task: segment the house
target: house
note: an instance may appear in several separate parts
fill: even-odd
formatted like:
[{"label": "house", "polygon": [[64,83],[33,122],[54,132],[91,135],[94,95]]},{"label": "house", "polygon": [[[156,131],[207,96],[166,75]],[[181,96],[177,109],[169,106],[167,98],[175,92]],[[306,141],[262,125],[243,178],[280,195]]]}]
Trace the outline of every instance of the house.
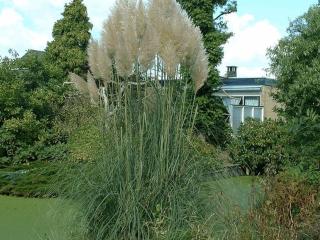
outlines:
[{"label": "house", "polygon": [[225,106],[226,106],[230,115],[230,124],[234,132],[236,132],[242,122],[247,118],[254,118],[263,121],[268,118],[272,119],[276,119],[277,115],[273,108],[278,104],[272,97],[272,93],[275,89],[276,81],[275,79],[260,77],[262,78],[237,78],[237,66],[227,66],[227,76],[222,78],[222,85],[214,95],[221,97]]}]

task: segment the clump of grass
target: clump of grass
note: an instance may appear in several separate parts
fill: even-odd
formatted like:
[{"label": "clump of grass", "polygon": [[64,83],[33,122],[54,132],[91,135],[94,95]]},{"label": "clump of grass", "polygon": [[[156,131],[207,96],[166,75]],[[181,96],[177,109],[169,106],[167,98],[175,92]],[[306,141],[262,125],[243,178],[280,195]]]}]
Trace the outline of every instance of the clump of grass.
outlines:
[{"label": "clump of grass", "polygon": [[[147,4],[140,0],[118,0],[109,19],[105,22],[101,40],[97,42],[93,40],[88,50],[90,71],[87,81],[71,73],[71,80],[80,92],[90,97],[91,102],[101,107],[96,116],[97,121],[93,122],[97,141],[90,144],[92,149],[99,149],[90,153],[90,161],[85,161],[62,170],[59,179],[59,191],[62,198],[77,209],[72,226],[81,221],[82,230],[70,228],[70,239],[77,239],[81,236],[91,240],[114,239],[193,239],[205,236],[201,230],[202,220],[199,179],[202,173],[197,153],[192,146],[190,138],[195,114],[194,106],[186,106],[186,95],[187,89],[180,68],[185,67],[190,73],[194,82],[194,90],[198,90],[206,80],[208,71],[208,62],[202,41],[200,30],[196,28],[177,2],[173,0],[152,0]],[[167,86],[161,88],[160,83]]]},{"label": "clump of grass", "polygon": [[[121,105],[111,116],[103,111],[101,112],[100,132],[103,143],[96,143],[103,148],[93,157],[94,161],[64,169],[59,180],[62,185],[60,189],[60,196],[78,207],[80,216],[74,222],[84,222],[84,232],[88,239],[192,239],[201,232],[194,230],[201,226],[202,217],[199,192],[200,188],[201,169],[197,161],[198,156],[191,146],[189,137],[194,116],[191,106],[185,106],[185,93],[175,92],[174,87],[160,88],[156,87],[128,86],[122,96]],[[150,97],[149,92],[154,92]]]}]

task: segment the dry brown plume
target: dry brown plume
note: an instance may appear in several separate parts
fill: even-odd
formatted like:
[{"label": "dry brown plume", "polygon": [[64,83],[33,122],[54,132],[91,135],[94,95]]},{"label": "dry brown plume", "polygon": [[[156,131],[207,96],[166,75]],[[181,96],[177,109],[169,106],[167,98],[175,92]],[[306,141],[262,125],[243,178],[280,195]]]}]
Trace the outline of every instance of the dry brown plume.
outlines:
[{"label": "dry brown plume", "polygon": [[112,10],[111,15],[104,24],[102,36],[100,42],[92,41],[88,50],[90,68],[95,78],[108,82],[111,77],[112,62],[118,75],[126,79],[138,71],[142,74],[149,73],[150,79],[162,80],[163,76],[168,76],[168,80],[173,80],[180,76],[179,72],[181,66],[187,67],[190,71],[196,90],[200,89],[206,80],[208,75],[208,59],[203,45],[201,32],[192,22],[186,13],[175,0],[151,0],[147,3],[141,0],[118,0],[115,6]]}]

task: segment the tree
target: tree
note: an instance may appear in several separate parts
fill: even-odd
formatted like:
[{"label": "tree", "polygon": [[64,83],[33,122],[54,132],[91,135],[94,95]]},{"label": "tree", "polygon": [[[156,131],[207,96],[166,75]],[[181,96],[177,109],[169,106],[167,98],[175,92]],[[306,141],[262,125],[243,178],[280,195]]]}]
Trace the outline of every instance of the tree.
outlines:
[{"label": "tree", "polygon": [[287,147],[292,149],[295,153],[295,164],[299,164],[299,169],[307,172],[311,179],[316,179],[320,181],[319,171],[320,165],[320,142],[319,138],[320,132],[320,62],[319,54],[320,38],[320,5],[315,5],[308,10],[308,12],[291,22],[287,31],[288,35],[280,40],[277,46],[269,50],[268,54],[271,61],[271,71],[276,77],[278,81],[277,86],[277,90],[273,97],[280,103],[278,111],[281,116],[285,118],[290,132],[291,144]]},{"label": "tree", "polygon": [[54,69],[58,69],[62,72],[63,76],[67,76],[69,72],[73,72],[84,77],[86,75],[88,70],[87,53],[87,47],[91,36],[90,31],[92,29],[92,25],[89,21],[87,10],[82,0],[74,0],[70,3],[65,5],[64,11],[62,14],[63,18],[57,21],[54,26],[52,34],[54,40],[48,44],[46,51],[47,59]]},{"label": "tree", "polygon": [[43,53],[34,51],[29,51],[21,58],[0,58],[0,155],[0,166],[15,163],[33,161],[42,158],[46,158],[43,154],[46,150],[48,154],[47,157],[52,159],[48,150],[50,146],[60,142],[59,136],[55,136],[53,129],[56,114],[61,107],[64,100],[63,96],[64,88],[61,84],[57,84],[57,80],[52,79],[49,71],[43,60]]},{"label": "tree", "polygon": [[[223,46],[231,35],[227,30],[225,22],[222,20],[222,16],[236,11],[236,2],[227,0],[177,0],[185,10],[186,10],[193,21],[200,29],[204,37],[204,43],[209,59],[210,69],[208,81],[204,85],[197,93],[196,102],[199,106],[199,110],[195,125],[198,131],[205,137],[208,142],[224,146],[223,145],[230,140],[230,133],[231,133],[227,119],[227,110],[223,105],[221,99],[213,96],[214,90],[220,85],[220,79],[217,67],[221,62],[223,57]],[[222,9],[221,12],[214,16],[218,9]]]},{"label": "tree", "polygon": [[320,36],[320,6],[315,6],[310,8],[308,12],[302,16],[291,22],[287,31],[289,35],[280,40],[275,48],[269,50],[268,54],[271,61],[271,71],[276,77],[278,81],[277,88],[278,90],[274,96],[277,101],[282,105],[279,110],[280,114],[288,119],[304,116],[310,111],[315,112],[318,116],[320,113],[320,60],[319,56]]}]

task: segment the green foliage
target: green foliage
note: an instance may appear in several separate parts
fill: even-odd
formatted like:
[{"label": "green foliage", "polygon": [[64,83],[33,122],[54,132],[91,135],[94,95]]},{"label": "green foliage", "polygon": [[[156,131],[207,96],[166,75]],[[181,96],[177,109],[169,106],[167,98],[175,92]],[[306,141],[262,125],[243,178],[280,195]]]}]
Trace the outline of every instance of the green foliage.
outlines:
[{"label": "green foliage", "polygon": [[[51,78],[50,72],[43,60],[42,54],[34,51],[29,51],[26,55],[21,58],[17,58],[11,59],[7,58],[1,59],[0,66],[0,166],[16,163],[32,161],[39,159],[52,159],[52,156],[45,156],[46,147],[56,144],[64,142],[63,136],[58,136],[53,128],[55,116],[64,101],[63,95],[66,89],[62,86],[57,84],[57,80]],[[65,151],[61,151],[60,157],[61,157]],[[58,150],[50,150],[58,153]]]},{"label": "green foliage", "polygon": [[269,120],[262,122],[252,119],[247,119],[244,124],[240,126],[238,134],[234,139],[229,146],[230,154],[234,162],[240,164],[244,167],[247,168],[255,174],[274,174],[281,170],[284,165],[287,164],[290,159],[290,155],[286,145],[288,142],[286,138],[287,136],[285,129],[281,123]]},{"label": "green foliage", "polygon": [[92,29],[92,25],[89,21],[87,10],[82,0],[74,0],[65,5],[64,11],[62,14],[63,18],[57,21],[54,25],[52,35],[54,40],[48,44],[46,51],[46,56],[51,65],[52,68],[62,72],[62,76],[67,76],[69,72],[73,72],[81,76],[85,76],[89,68],[88,65],[87,47],[91,36],[90,31]]},{"label": "green foliage", "polygon": [[[177,0],[187,12],[194,22],[200,29],[204,38],[204,44],[209,57],[210,69],[208,81],[197,94],[196,103],[200,109],[195,122],[195,126],[201,135],[205,136],[206,140],[211,143],[223,146],[230,140],[231,132],[228,122],[227,112],[221,100],[213,96],[214,89],[218,87],[220,83],[219,73],[216,67],[221,63],[223,56],[223,46],[227,41],[231,35],[231,34],[227,32],[226,24],[221,20],[223,15],[236,11],[237,1],[221,0]],[[221,12],[217,11],[221,8]]]},{"label": "green foliage", "polygon": [[318,116],[309,112],[307,116],[300,117],[287,122],[279,122],[268,120],[261,122],[254,120],[247,120],[241,126],[237,135],[229,146],[230,154],[234,161],[250,169],[255,174],[273,174],[288,168],[300,169],[301,175],[309,176],[309,180],[315,184],[319,183],[319,171],[320,167],[319,150],[320,143],[318,137],[320,133],[320,122]]},{"label": "green foliage", "polygon": [[213,96],[209,97],[205,95],[200,95],[194,100],[198,107],[197,111],[198,109],[197,115],[195,121],[195,128],[197,132],[205,137],[206,141],[212,144],[224,147],[230,142],[231,138],[231,130],[228,119],[228,113],[220,98]]},{"label": "green foliage", "polygon": [[287,123],[288,133],[290,137],[290,141],[286,148],[290,150],[291,158],[292,160],[288,166],[290,168],[296,169],[311,183],[315,185],[319,185],[320,181],[320,142],[319,138],[320,132],[320,117],[313,112],[307,111],[307,115],[292,119]]},{"label": "green foliage", "polygon": [[320,41],[319,37],[320,33],[320,6],[311,7],[307,13],[293,21],[288,29],[288,36],[281,39],[278,45],[269,51],[269,55],[271,62],[271,70],[275,75],[278,81],[277,90],[275,98],[281,105],[280,113],[285,117],[289,119],[306,115],[308,110],[320,115],[320,102],[319,98],[320,92],[320,68],[319,49]]},{"label": "green foliage", "polygon": [[310,161],[303,161],[315,167],[320,167],[319,162],[320,164],[320,141],[319,137],[320,133],[320,116],[315,113],[311,111],[307,111],[306,116],[297,117],[288,122],[288,126],[289,132],[291,136],[292,141],[291,143],[297,151],[300,156],[305,160],[308,158],[312,158],[314,160],[312,164]]},{"label": "green foliage", "polygon": [[100,119],[101,113],[101,109],[94,105],[92,105],[89,98],[84,96],[78,95],[74,92],[69,94],[63,107],[60,112],[55,126],[60,135],[66,135],[67,141],[68,139],[66,146],[68,150],[68,156],[69,160],[78,162],[81,161],[93,161],[96,155],[103,149],[101,136],[98,119]]},{"label": "green foliage", "polygon": [[320,92],[320,76],[319,72],[320,68],[319,52],[320,18],[320,6],[317,5],[310,8],[307,13],[298,18],[291,23],[288,29],[288,36],[282,39],[277,46],[269,51],[269,56],[271,60],[271,70],[276,76],[278,80],[278,90],[275,94],[275,98],[281,105],[279,112],[286,119],[289,137],[289,142],[286,147],[292,156],[292,160],[288,167],[296,169],[299,169],[300,174],[306,177],[315,185],[319,183],[320,155],[320,143],[319,139],[320,131],[320,102],[319,98]]}]

